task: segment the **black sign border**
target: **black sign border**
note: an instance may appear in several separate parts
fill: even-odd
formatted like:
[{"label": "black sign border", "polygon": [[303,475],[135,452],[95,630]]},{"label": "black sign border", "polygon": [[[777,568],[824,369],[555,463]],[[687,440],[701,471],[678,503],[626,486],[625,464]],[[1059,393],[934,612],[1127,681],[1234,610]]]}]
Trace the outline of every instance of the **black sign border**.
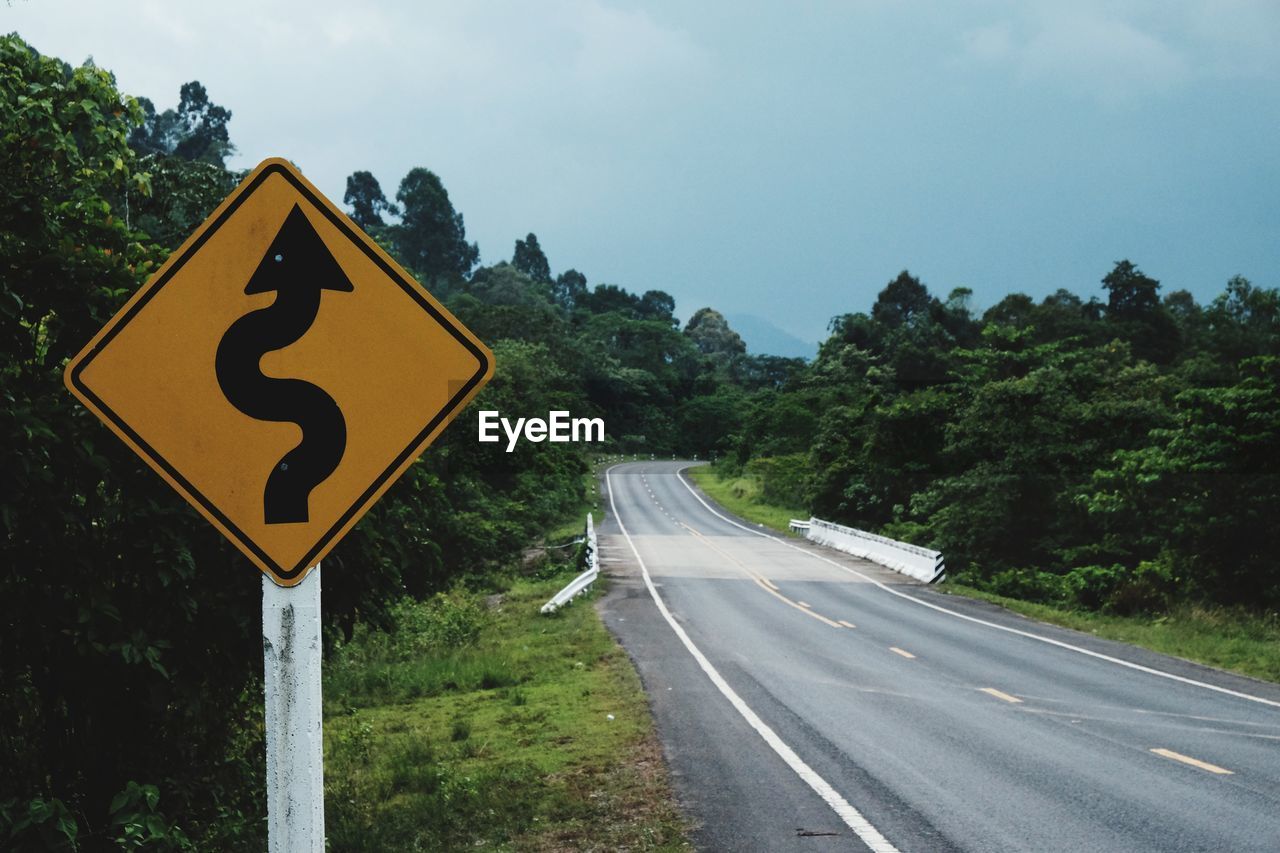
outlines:
[{"label": "black sign border", "polygon": [[[339,532],[371,499],[439,425],[458,408],[462,401],[482,380],[489,369],[489,357],[422,295],[417,286],[386,261],[370,244],[368,238],[350,225],[291,171],[280,163],[270,163],[259,171],[215,220],[202,230],[197,238],[123,314],[113,319],[107,332],[72,370],[69,376],[70,383],[142,451],[153,464],[162,470],[230,533],[247,550],[253,553],[276,576],[287,581],[294,580],[316,562],[315,557],[334,543]],[[286,180],[352,242],[359,246],[366,256],[477,359],[479,369],[459,389],[444,407],[321,537],[294,567],[286,569],[275,561],[102,400],[82,381],[81,374],[114,338],[183,267],[253,193],[272,175],[279,175]]]}]

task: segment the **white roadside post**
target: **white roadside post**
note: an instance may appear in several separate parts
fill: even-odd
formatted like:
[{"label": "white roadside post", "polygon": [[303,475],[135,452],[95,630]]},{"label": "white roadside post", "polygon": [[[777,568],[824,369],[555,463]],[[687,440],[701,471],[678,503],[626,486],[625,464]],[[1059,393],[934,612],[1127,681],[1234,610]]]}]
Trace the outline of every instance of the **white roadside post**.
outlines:
[{"label": "white roadside post", "polygon": [[322,697],[321,682],[321,587],[319,564],[294,587],[282,587],[263,575],[263,625],[268,833],[268,853],[324,853],[324,830]]}]

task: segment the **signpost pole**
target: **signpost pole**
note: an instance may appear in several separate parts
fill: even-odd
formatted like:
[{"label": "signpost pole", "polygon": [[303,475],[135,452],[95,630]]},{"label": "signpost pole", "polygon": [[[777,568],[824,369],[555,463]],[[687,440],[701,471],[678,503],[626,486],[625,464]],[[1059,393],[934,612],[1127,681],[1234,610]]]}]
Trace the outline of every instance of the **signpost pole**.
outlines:
[{"label": "signpost pole", "polygon": [[263,624],[268,832],[268,853],[324,853],[324,836],[322,694],[321,689],[321,589],[319,564],[296,587],[280,587],[267,576],[263,576]]}]

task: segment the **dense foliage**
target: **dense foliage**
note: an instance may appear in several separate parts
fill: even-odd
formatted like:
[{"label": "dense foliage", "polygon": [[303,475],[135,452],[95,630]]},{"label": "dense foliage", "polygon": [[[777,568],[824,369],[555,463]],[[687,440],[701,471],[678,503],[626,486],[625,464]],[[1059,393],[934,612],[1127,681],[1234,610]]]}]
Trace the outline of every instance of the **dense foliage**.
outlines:
[{"label": "dense foliage", "polygon": [[[969,291],[957,290],[941,301],[905,270],[884,288],[870,312],[837,316],[814,364],[793,375],[781,392],[755,394],[742,411],[744,427],[734,444],[730,466],[751,465],[779,483],[790,504],[807,503],[816,515],[936,547],[945,553],[953,576],[1015,596],[1125,612],[1161,610],[1180,600],[1280,607],[1280,573],[1269,558],[1280,541],[1268,512],[1280,498],[1280,293],[1235,276],[1213,303],[1202,307],[1184,290],[1160,296],[1160,284],[1124,259],[1101,279],[1106,301],[1059,291],[1038,302],[1015,292],[977,318],[968,306]],[[797,453],[785,467],[761,468],[762,458]]]}]

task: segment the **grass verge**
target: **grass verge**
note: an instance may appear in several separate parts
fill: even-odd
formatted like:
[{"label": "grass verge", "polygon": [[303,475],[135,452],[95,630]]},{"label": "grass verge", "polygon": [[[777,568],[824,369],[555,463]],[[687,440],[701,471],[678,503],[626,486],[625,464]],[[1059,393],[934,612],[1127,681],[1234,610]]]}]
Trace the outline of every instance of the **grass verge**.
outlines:
[{"label": "grass verge", "polygon": [[[1163,614],[1148,616],[1122,616],[1053,606],[994,594],[954,582],[946,582],[937,588],[943,592],[985,600],[1034,619],[1265,680],[1280,682],[1280,615],[1255,613],[1238,609],[1184,605]],[[724,478],[714,466],[700,466],[686,472],[704,492],[735,514],[785,534],[790,518],[809,517],[807,511],[770,505],[760,497],[759,484],[750,477]]]},{"label": "grass verge", "polygon": [[1092,634],[1107,639],[1128,643],[1159,652],[1265,680],[1280,682],[1280,615],[1254,613],[1237,609],[1189,605],[1179,606],[1167,613],[1149,616],[1122,616],[1058,607],[1001,596],[958,583],[948,582],[939,587],[939,591],[988,601],[1034,619]]},{"label": "grass verge", "polygon": [[325,720],[327,831],[333,849],[347,851],[474,849],[537,851],[580,849],[687,851],[686,828],[675,806],[641,685],[627,657],[607,632],[590,603],[582,599],[551,617],[539,616],[538,607],[572,576],[572,566],[542,580],[515,580],[500,597],[457,593],[397,608],[395,634],[357,630],[350,642],[337,649],[326,673]]},{"label": "grass verge", "polygon": [[746,520],[763,525],[778,533],[789,536],[795,535],[789,528],[789,521],[794,518],[809,519],[808,510],[773,505],[762,499],[760,482],[751,476],[725,477],[720,469],[712,465],[704,465],[686,469],[685,474],[706,494],[731,512]]}]

